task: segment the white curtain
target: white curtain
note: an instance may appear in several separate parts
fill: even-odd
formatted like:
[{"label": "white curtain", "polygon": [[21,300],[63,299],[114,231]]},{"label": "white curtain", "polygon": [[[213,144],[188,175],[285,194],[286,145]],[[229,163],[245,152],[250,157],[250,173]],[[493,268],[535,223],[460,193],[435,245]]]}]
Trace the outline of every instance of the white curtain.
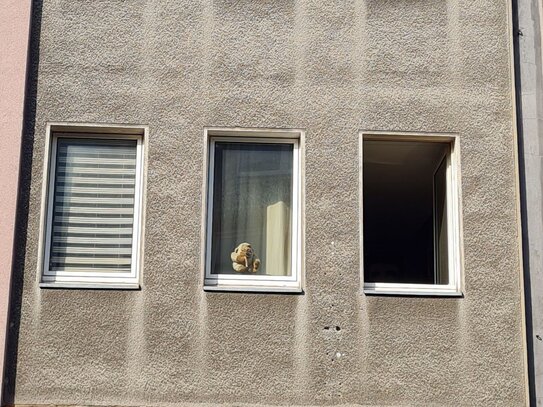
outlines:
[{"label": "white curtain", "polygon": [[277,203],[267,206],[266,229],[266,271],[268,275],[272,275],[285,276],[290,275],[291,244],[290,235],[290,213],[288,205],[282,201],[278,201]]}]

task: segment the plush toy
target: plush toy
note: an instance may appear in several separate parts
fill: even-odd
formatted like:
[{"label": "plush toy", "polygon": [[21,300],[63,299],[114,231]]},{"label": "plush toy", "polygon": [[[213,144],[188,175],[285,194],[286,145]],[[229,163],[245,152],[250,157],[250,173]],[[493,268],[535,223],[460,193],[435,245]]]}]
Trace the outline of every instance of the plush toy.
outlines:
[{"label": "plush toy", "polygon": [[231,254],[232,265],[234,270],[239,273],[248,272],[256,273],[260,266],[260,260],[256,256],[252,248],[251,244],[247,243],[242,243],[237,246]]}]

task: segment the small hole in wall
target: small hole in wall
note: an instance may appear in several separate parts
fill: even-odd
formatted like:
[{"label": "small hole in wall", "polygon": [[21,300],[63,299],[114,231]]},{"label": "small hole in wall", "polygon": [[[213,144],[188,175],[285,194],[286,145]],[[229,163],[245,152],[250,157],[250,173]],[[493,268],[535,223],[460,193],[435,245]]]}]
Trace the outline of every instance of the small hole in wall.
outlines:
[{"label": "small hole in wall", "polygon": [[337,332],[339,332],[341,329],[341,327],[339,326],[332,327],[328,326],[324,326],[324,330],[336,329],[334,330]]}]

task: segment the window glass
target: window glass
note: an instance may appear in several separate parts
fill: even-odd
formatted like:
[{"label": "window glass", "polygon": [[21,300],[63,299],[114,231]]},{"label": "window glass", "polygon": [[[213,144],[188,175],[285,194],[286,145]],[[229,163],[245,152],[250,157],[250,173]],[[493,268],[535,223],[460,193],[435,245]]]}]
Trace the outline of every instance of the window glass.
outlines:
[{"label": "window glass", "polygon": [[53,272],[98,272],[102,273],[119,272],[130,273],[132,262],[132,244],[136,171],[136,140],[119,141],[72,139],[60,138],[57,145],[55,184],[49,265],[49,270]]},{"label": "window glass", "polygon": [[213,197],[212,210],[213,214],[211,248],[211,274],[241,275],[250,276],[292,276],[291,245],[293,189],[293,144],[284,143],[242,142],[229,142],[217,141],[214,146]]}]

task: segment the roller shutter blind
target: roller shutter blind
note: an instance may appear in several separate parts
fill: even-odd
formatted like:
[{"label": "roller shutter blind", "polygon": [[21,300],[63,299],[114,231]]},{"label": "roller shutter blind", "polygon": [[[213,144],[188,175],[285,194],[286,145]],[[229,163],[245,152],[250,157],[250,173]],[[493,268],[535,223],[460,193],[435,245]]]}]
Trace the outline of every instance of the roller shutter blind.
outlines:
[{"label": "roller shutter blind", "polygon": [[66,275],[85,272],[95,275],[126,273],[130,274],[133,260],[134,211],[137,176],[137,140],[111,140],[58,138],[57,142],[52,221],[50,238],[49,271]]}]

